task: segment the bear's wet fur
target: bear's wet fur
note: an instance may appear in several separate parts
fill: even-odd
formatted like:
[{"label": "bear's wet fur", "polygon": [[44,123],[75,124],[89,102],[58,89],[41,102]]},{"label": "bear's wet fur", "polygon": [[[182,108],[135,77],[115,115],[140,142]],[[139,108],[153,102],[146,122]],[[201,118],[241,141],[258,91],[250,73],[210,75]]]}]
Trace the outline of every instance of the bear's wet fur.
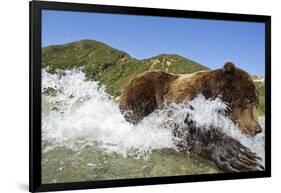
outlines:
[{"label": "bear's wet fur", "polygon": [[213,127],[207,129],[205,128],[198,128],[188,114],[185,121],[185,125],[178,126],[177,124],[173,124],[173,130],[174,142],[176,146],[178,151],[184,153],[198,156],[198,155],[206,159],[214,161],[217,166],[221,171],[226,172],[241,172],[256,171],[260,171],[264,170],[261,160],[257,155],[248,148],[241,144],[237,139],[233,138],[222,131],[222,129]]},{"label": "bear's wet fur", "polygon": [[[186,101],[190,101],[200,94],[204,95],[205,99],[220,97],[228,106],[227,114],[239,127],[242,132],[254,136],[260,127],[258,123],[256,112],[256,107],[258,103],[258,95],[257,90],[251,77],[248,73],[238,68],[231,62],[226,62],[222,69],[201,71],[190,74],[177,75],[160,71],[147,71],[133,78],[124,86],[120,100],[119,108],[127,121],[131,123],[136,124],[155,110],[160,109],[167,103],[180,103]],[[185,143],[181,143],[177,142],[178,149],[183,152],[193,152],[208,159],[213,160],[222,171],[230,172],[239,171],[250,171],[261,170],[263,167],[259,164],[258,157],[251,150],[244,146],[237,140],[230,137],[218,128],[214,128],[206,132],[201,128],[196,128],[190,119],[185,129],[179,129],[175,124],[174,133],[175,136],[186,136],[186,131],[188,138],[184,139]]]},{"label": "bear's wet fur", "polygon": [[177,75],[159,71],[148,71],[133,78],[124,86],[120,100],[120,109],[126,120],[132,123],[136,124],[156,109],[162,108],[163,104],[172,102],[177,103],[194,99],[198,94],[202,94],[206,99],[220,97],[224,102],[228,104],[229,111],[228,112],[230,118],[239,125],[241,131],[252,136],[261,131],[258,123],[258,119],[256,111],[256,107],[258,103],[258,93],[254,83],[250,75],[246,72],[238,68],[231,62],[226,62],[222,69],[201,71],[191,74]]}]

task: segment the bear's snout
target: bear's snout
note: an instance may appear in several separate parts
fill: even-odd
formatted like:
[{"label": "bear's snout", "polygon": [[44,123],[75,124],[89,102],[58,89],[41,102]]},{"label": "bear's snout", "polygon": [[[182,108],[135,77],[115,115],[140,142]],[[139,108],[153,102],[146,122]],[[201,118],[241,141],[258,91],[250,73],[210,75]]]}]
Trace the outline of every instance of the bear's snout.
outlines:
[{"label": "bear's snout", "polygon": [[255,129],[255,134],[261,133],[262,132],[262,128],[261,128],[260,124],[257,124],[256,128]]}]

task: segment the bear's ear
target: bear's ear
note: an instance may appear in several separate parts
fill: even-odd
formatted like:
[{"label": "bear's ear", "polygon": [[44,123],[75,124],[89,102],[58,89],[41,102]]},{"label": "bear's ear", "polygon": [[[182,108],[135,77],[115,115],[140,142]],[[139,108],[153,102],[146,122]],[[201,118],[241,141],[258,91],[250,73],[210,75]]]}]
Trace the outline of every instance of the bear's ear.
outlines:
[{"label": "bear's ear", "polygon": [[235,70],[235,66],[233,62],[229,61],[225,63],[223,67],[223,71],[226,73],[230,74],[234,72]]}]

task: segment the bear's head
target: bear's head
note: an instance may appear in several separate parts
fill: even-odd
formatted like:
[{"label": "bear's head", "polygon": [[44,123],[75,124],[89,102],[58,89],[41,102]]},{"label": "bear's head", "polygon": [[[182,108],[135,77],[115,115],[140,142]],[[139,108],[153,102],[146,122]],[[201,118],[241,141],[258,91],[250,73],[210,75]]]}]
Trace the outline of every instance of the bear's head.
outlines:
[{"label": "bear's head", "polygon": [[212,83],[216,85],[214,89],[217,94],[221,96],[223,101],[227,102],[229,105],[229,115],[233,122],[237,124],[242,132],[251,136],[254,136],[262,131],[262,130],[258,122],[257,106],[259,102],[258,92],[254,83],[250,75],[246,72],[238,68],[231,62],[226,62],[223,67],[223,68],[216,71],[216,81]]}]

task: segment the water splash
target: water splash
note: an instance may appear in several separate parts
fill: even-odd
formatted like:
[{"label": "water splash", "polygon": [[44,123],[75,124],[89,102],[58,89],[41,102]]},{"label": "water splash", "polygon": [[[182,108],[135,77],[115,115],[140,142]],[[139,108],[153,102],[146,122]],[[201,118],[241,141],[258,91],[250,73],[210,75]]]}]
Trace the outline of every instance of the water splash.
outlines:
[{"label": "water splash", "polygon": [[[153,150],[159,150],[167,148],[176,149],[173,142],[172,129],[166,127],[167,120],[172,120],[179,124],[183,123],[187,112],[198,126],[207,129],[211,126],[216,126],[223,129],[223,131],[235,138],[239,139],[242,143],[257,153],[260,157],[264,158],[264,132],[254,138],[243,135],[230,119],[222,113],[228,106],[218,98],[214,100],[207,100],[201,95],[188,103],[176,104],[169,104],[164,109],[156,111],[144,119],[136,126],[132,125],[125,121],[118,108],[118,103],[113,100],[97,82],[86,80],[85,74],[78,69],[59,71],[55,74],[50,74],[44,68],[42,71],[42,93],[47,93],[42,95],[42,138],[46,145],[42,151],[46,152],[58,146],[64,146],[79,151],[79,149],[88,145],[97,147],[109,153],[113,152],[125,156],[148,157]],[[264,119],[261,117],[261,125],[264,126]]]},{"label": "water splash", "polygon": [[171,131],[162,128],[152,124],[143,124],[138,126],[134,126],[128,123],[119,112],[118,104],[114,101],[104,92],[104,88],[99,86],[95,81],[86,81],[84,74],[78,69],[66,71],[55,74],[47,74],[46,70],[42,70],[42,92],[51,87],[57,91],[55,96],[42,95],[42,135],[43,141],[48,141],[48,146],[45,150],[51,149],[57,146],[67,146],[76,149],[84,145],[97,145],[105,150],[110,152],[114,151],[125,156],[132,154],[141,155],[145,155],[154,149],[173,148]]}]

